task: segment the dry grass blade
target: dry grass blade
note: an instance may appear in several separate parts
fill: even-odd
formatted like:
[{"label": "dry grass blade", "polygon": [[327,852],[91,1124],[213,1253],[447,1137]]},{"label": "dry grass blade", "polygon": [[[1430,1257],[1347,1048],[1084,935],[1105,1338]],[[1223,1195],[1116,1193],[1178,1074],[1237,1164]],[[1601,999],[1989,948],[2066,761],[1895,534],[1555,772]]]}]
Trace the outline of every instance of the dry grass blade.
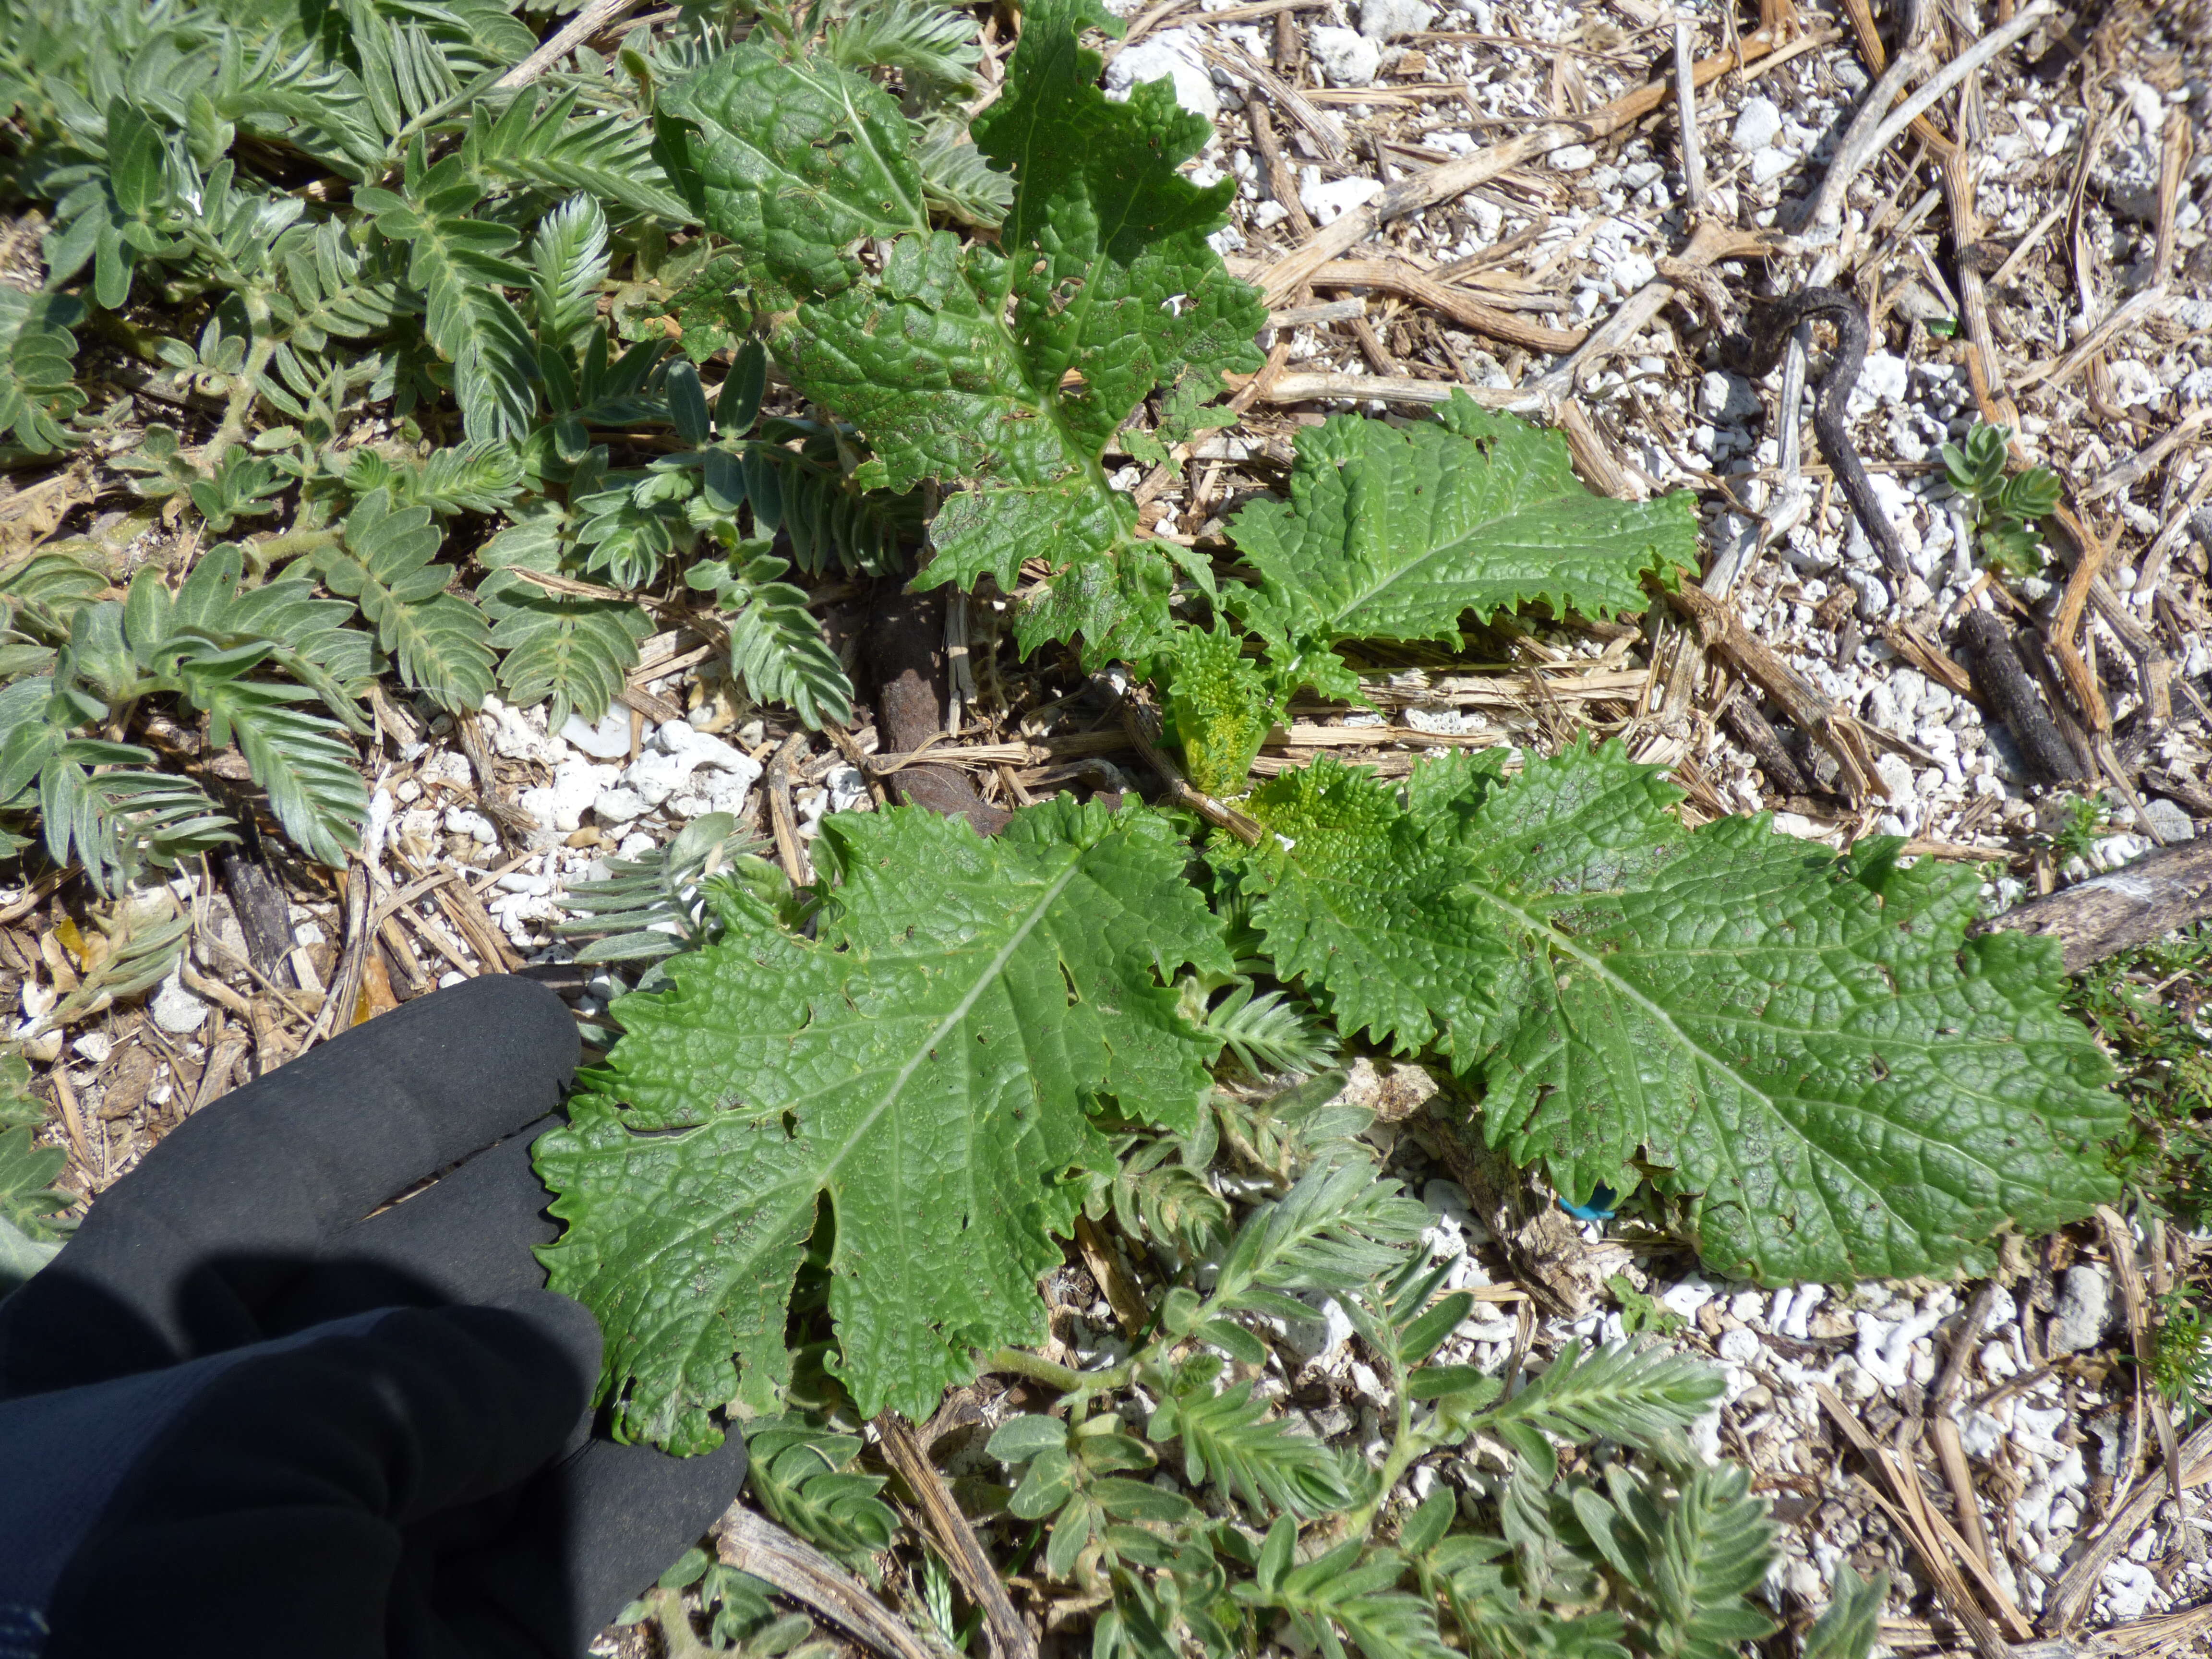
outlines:
[{"label": "dry grass blade", "polygon": [[[1451,198],[1553,149],[1608,137],[1650,112],[1674,91],[1674,76],[1651,82],[1584,117],[1547,124],[1469,156],[1401,180],[1370,204],[1348,210],[1271,268],[1261,286],[1271,304],[1307,284],[1321,267],[1392,220]],[[1692,78],[1701,86],[1772,52],[1781,44],[1774,36],[1762,33],[1744,37],[1734,50],[1698,63]]]},{"label": "dry grass blade", "polygon": [[1037,1659],[1037,1644],[1013,1607],[993,1561],[903,1419],[888,1411],[872,1420],[881,1447],[888,1461],[916,1498],[935,1546],[975,1604],[981,1608],[995,1659]]},{"label": "dry grass blade", "polygon": [[[2106,1569],[2151,1521],[2159,1505],[2171,1496],[2169,1481],[2147,1481],[2139,1486],[2124,1506],[2104,1522],[2061,1576],[2045,1600],[2042,1620],[2046,1634],[2064,1637],[2081,1625]],[[2179,1485],[2188,1490],[2212,1480],[2212,1422],[2197,1428],[2182,1443],[2173,1461]]]},{"label": "dry grass blade", "polygon": [[894,1659],[940,1659],[904,1623],[880,1604],[857,1577],[827,1556],[742,1504],[733,1504],[711,1528],[720,1562],[772,1584],[781,1594],[873,1652]]}]

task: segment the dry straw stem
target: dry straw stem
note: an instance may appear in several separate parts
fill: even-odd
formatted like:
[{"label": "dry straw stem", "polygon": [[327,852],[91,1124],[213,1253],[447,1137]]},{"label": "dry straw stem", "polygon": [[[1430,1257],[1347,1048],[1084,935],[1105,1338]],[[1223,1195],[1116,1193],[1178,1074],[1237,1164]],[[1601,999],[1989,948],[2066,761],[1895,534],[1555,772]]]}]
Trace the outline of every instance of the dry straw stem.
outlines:
[{"label": "dry straw stem", "polygon": [[[1474,155],[1402,179],[1370,204],[1347,211],[1270,269],[1261,286],[1272,304],[1309,283],[1321,267],[1392,220],[1443,202],[1555,149],[1606,137],[1654,111],[1674,89],[1672,76],[1650,82],[1584,117],[1547,124]],[[1735,49],[1704,60],[1695,67],[1694,80],[1700,86],[1777,51],[1779,43],[1772,33],[1762,31],[1743,38]]]},{"label": "dry straw stem", "polygon": [[1512,313],[1476,299],[1398,257],[1335,259],[1316,270],[1310,280],[1314,288],[1363,287],[1395,294],[1444,315],[1462,326],[1509,343],[1546,353],[1568,352],[1584,343],[1588,329],[1559,329],[1528,321]]},{"label": "dry straw stem", "polygon": [[520,88],[534,82],[579,46],[639,3],[639,0],[592,0],[566,25],[522,62],[502,76],[495,85],[501,88]]},{"label": "dry straw stem", "polygon": [[[1899,1455],[1875,1443],[1852,1411],[1823,1384],[1815,1389],[1820,1404],[1863,1461],[1880,1476],[1887,1497],[1869,1482],[1867,1490],[1911,1543],[1928,1570],[1933,1585],[1947,1608],[1967,1632],[1978,1654],[1987,1659],[2012,1659],[2011,1641],[2027,1641],[2035,1635],[2034,1628],[2000,1583],[1940,1513],[1929,1507],[1916,1472]],[[1994,1621],[1970,1589],[1966,1578],[1970,1576],[1997,1619]]]},{"label": "dry straw stem", "polygon": [[1876,790],[1888,793],[1879,783],[1865,730],[1854,718],[1841,712],[1799,674],[1749,633],[1726,603],[1697,586],[1686,582],[1668,597],[1692,623],[1705,648],[1725,655],[1735,669],[1775,699],[1795,725],[1826,746],[1838,761],[1845,793],[1856,802],[1863,801]]},{"label": "dry straw stem", "polygon": [[[2159,1506],[2172,1494],[2168,1481],[2147,1481],[2139,1486],[2121,1509],[2107,1518],[2052,1588],[2043,1609],[2044,1628],[2054,1638],[2064,1638],[2081,1623],[2099,1586],[2105,1570],[2152,1520]],[[2179,1471],[2179,1483],[2184,1489],[2195,1488],[2212,1478],[2212,1422],[2197,1428],[2180,1445],[2173,1462]]]},{"label": "dry straw stem", "polygon": [[1000,1573],[941,1477],[915,1439],[911,1427],[895,1413],[885,1411],[872,1421],[884,1456],[915,1495],[938,1553],[951,1568],[971,1601],[983,1611],[986,1630],[995,1659],[1037,1659],[1038,1646],[1007,1595]]},{"label": "dry straw stem", "polygon": [[1676,17],[1673,33],[1674,58],[1675,92],[1683,161],[1685,210],[1692,216],[1703,211],[1705,192],[1702,151],[1697,121],[1693,19],[1685,15]]},{"label": "dry straw stem", "polygon": [[939,1659],[902,1621],[882,1606],[856,1577],[829,1557],[738,1502],[710,1529],[721,1563],[763,1580],[817,1619],[887,1659]]}]

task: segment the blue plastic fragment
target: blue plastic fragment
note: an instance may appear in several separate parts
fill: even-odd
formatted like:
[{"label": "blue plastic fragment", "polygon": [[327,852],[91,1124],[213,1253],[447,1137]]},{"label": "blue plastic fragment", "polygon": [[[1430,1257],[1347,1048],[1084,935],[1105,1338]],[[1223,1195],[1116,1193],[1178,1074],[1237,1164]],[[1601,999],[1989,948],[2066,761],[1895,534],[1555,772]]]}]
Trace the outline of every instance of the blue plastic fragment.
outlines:
[{"label": "blue plastic fragment", "polygon": [[1558,1200],[1563,1209],[1576,1218],[1585,1221],[1601,1222],[1612,1219],[1615,1214],[1620,1195],[1601,1183],[1595,1188],[1588,1204],[1577,1204],[1561,1198]]}]

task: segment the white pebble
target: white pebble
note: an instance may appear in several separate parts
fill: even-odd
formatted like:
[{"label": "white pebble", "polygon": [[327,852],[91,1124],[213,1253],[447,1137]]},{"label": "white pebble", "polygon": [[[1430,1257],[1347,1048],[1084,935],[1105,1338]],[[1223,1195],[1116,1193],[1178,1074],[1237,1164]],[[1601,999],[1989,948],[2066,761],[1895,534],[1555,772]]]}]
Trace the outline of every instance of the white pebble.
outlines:
[{"label": "white pebble", "polygon": [[587,756],[601,760],[626,759],[630,741],[631,714],[626,707],[612,705],[595,725],[586,723],[580,714],[572,713],[559,734],[562,739]]},{"label": "white pebble", "polygon": [[164,981],[151,1005],[152,1016],[160,1029],[173,1035],[184,1035],[197,1030],[205,1020],[209,1010],[205,1002],[182,986],[179,978],[174,973]]},{"label": "white pebble", "polygon": [[1780,110],[1772,100],[1761,95],[1747,98],[1741,107],[1733,131],[1733,143],[1737,150],[1747,153],[1765,149],[1783,136],[1784,122]]}]

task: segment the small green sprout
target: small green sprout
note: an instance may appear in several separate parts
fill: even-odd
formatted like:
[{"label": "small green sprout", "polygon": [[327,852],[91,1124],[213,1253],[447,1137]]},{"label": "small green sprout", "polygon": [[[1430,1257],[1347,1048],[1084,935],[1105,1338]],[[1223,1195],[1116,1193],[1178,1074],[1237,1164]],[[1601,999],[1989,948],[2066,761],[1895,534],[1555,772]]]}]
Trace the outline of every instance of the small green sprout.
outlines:
[{"label": "small green sprout", "polygon": [[1969,432],[1963,445],[1944,445],[1942,449],[1947,478],[1954,495],[1966,502],[1986,563],[2003,575],[2029,575],[2043,568],[2042,535],[2036,523],[2056,509],[2062,492],[2058,479],[2049,469],[2036,467],[2007,477],[2006,466],[2010,428],[1978,424]]}]

